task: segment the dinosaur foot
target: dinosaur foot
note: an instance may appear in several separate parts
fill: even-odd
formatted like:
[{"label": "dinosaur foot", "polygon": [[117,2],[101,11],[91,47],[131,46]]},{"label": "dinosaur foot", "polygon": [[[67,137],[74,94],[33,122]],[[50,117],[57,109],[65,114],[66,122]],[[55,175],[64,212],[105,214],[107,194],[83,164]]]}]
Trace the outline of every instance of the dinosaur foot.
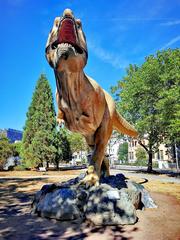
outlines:
[{"label": "dinosaur foot", "polygon": [[58,117],[57,116],[56,121],[57,123],[60,128],[63,126],[64,126],[64,120]]},{"label": "dinosaur foot", "polygon": [[95,169],[93,165],[91,165],[88,167],[87,174],[84,179],[81,180],[80,185],[85,185],[87,189],[88,188],[92,186],[99,186],[99,178],[97,174],[95,173]]}]

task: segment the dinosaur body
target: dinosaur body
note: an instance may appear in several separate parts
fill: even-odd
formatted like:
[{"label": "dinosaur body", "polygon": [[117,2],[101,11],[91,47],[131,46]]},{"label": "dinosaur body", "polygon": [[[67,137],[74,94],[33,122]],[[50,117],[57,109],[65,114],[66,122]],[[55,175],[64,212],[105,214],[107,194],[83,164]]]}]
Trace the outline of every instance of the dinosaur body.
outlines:
[{"label": "dinosaur body", "polygon": [[120,115],[117,112],[115,108],[115,104],[111,96],[104,90],[91,78],[84,73],[83,69],[86,64],[88,55],[85,37],[80,20],[76,20],[71,10],[66,9],[61,18],[56,18],[52,29],[49,35],[46,48],[46,56],[49,64],[53,67],[56,79],[57,88],[56,97],[58,108],[57,120],[60,124],[63,120],[67,128],[74,132],[78,132],[82,134],[93,151],[89,168],[91,179],[94,173],[95,179],[101,176],[102,167],[103,169],[104,167],[106,175],[109,175],[109,164],[105,157],[105,149],[114,128],[115,129],[124,134],[134,137],[138,135],[136,130]]}]

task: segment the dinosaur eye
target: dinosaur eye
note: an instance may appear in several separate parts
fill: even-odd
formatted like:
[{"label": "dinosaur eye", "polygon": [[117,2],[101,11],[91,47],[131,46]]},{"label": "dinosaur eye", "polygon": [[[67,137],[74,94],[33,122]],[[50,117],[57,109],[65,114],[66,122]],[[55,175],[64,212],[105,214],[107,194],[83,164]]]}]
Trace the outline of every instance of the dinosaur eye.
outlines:
[{"label": "dinosaur eye", "polygon": [[81,21],[82,20],[78,19],[76,21],[78,28],[81,27],[82,23],[81,25]]}]

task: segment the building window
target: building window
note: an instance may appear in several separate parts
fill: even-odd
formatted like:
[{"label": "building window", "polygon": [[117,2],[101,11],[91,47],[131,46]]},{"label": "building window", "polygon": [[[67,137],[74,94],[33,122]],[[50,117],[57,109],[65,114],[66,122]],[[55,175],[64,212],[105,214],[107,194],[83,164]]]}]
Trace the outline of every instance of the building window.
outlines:
[{"label": "building window", "polygon": [[157,159],[160,160],[160,153],[158,149],[157,155]]},{"label": "building window", "polygon": [[134,160],[134,152],[129,152],[129,160]]},{"label": "building window", "polygon": [[160,160],[164,160],[164,157],[163,150],[160,150]]}]

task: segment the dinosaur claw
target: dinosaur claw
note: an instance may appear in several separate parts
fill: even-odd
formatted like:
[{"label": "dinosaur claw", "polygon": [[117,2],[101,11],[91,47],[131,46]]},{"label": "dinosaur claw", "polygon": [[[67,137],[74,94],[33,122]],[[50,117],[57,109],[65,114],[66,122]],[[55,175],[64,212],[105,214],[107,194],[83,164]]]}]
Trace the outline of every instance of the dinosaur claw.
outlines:
[{"label": "dinosaur claw", "polygon": [[80,182],[80,185],[85,185],[87,189],[88,188],[92,186],[99,186],[99,178],[97,174],[95,172],[94,167],[95,166],[91,165],[88,167],[87,174],[84,179]]}]

